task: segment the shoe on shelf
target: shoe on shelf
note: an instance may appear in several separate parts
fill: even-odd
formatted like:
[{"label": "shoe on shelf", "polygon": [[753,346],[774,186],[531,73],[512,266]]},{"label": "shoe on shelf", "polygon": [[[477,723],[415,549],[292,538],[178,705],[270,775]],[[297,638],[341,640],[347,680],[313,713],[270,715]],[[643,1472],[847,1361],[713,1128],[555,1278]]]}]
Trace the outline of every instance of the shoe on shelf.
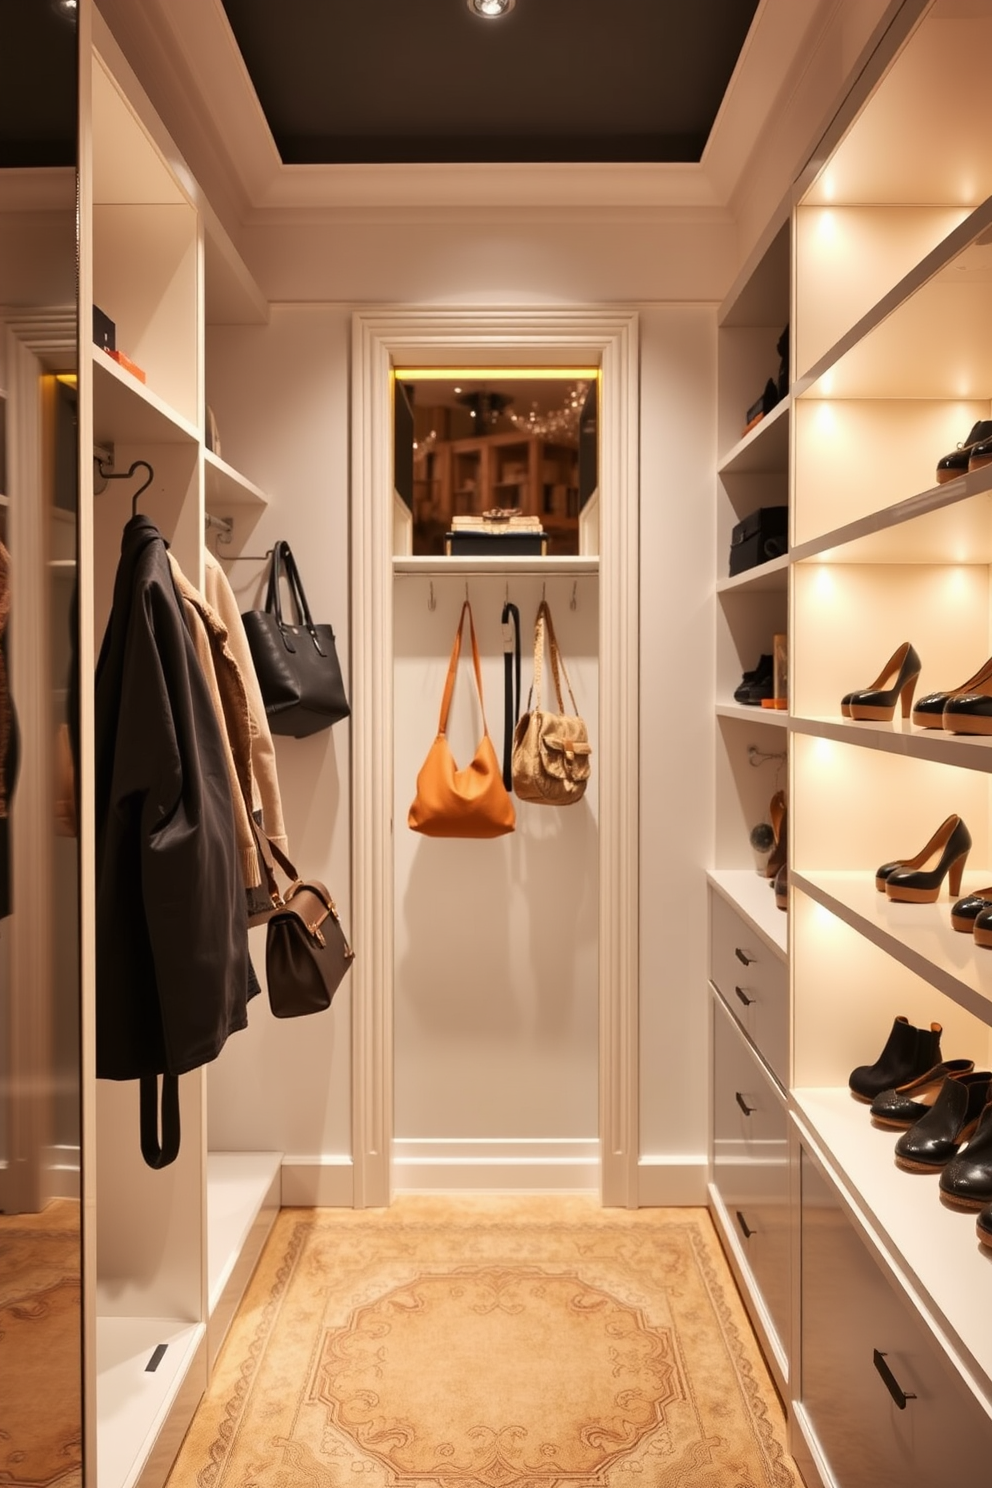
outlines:
[{"label": "shoe on shelf", "polygon": [[949,701],[957,696],[975,693],[987,685],[992,685],[992,657],[972,677],[958,687],[948,691],[934,692],[918,698],[912,711],[912,723],[921,728],[941,729],[945,727],[944,711]]},{"label": "shoe on shelf", "polygon": [[988,675],[967,691],[955,693],[946,700],[942,716],[942,728],[949,733],[992,735],[992,675]]},{"label": "shoe on shelf", "polygon": [[971,1139],[987,1103],[992,1083],[992,1071],[973,1071],[957,1078],[946,1078],[931,1108],[899,1137],[895,1145],[895,1162],[904,1170],[916,1172],[937,1172],[955,1157],[959,1148]]},{"label": "shoe on shelf", "polygon": [[965,442],[939,460],[936,469],[936,484],[945,483],[967,473],[970,468],[970,459],[974,447],[983,441],[992,440],[992,420],[980,420],[975,423]]},{"label": "shoe on shelf", "polygon": [[981,1114],[973,1136],[964,1149],[951,1159],[940,1174],[940,1193],[945,1202],[953,1206],[968,1209],[983,1209],[992,1202],[992,1103],[987,1103]]},{"label": "shoe on shelf", "polygon": [[785,791],[779,790],[773,796],[769,804],[769,816],[774,838],[774,844],[765,865],[765,877],[773,881],[786,861],[787,845],[788,812]]},{"label": "shoe on shelf", "polygon": [[969,473],[992,464],[992,421],[985,421],[982,426],[988,429],[988,433],[982,437],[980,442],[973,443],[968,450],[968,460],[967,469]]},{"label": "shoe on shelf", "polygon": [[762,654],[755,669],[744,672],[741,680],[734,692],[734,700],[742,704],[760,706],[762,699],[771,699],[774,694],[774,669],[772,656]]},{"label": "shoe on shelf", "polygon": [[894,714],[897,701],[901,701],[902,718],[910,718],[913,695],[921,668],[920,658],[907,640],[895,651],[875,681],[867,688],[847,693],[841,700],[841,715],[857,720],[890,721]]},{"label": "shoe on shelf", "polygon": [[876,872],[876,888],[884,891],[889,898],[897,902],[932,903],[938,899],[944,877],[948,876],[950,893],[956,897],[959,893],[965,863],[972,844],[970,833],[960,817],[953,813],[941,825],[921,851],[914,858],[883,864]]},{"label": "shoe on shelf", "polygon": [[955,902],[951,910],[951,926],[956,931],[972,935],[977,917],[985,908],[992,908],[992,885],[976,890]]},{"label": "shoe on shelf", "polygon": [[907,1129],[923,1116],[932,1106],[945,1078],[958,1078],[973,1071],[975,1061],[962,1058],[942,1062],[914,1079],[895,1088],[883,1091],[871,1102],[870,1113],[874,1125],[895,1129]]},{"label": "shoe on shelf", "polygon": [[977,1237],[981,1244],[992,1249],[992,1205],[982,1211],[977,1217],[976,1224]]},{"label": "shoe on shelf", "polygon": [[992,948],[992,903],[989,906],[980,910],[973,921],[973,937],[976,944],[983,948]]},{"label": "shoe on shelf", "polygon": [[774,895],[776,905],[780,910],[787,911],[788,907],[788,866],[784,862],[778,869],[774,877],[773,885]]},{"label": "shoe on shelf", "polygon": [[856,1067],[849,1076],[849,1089],[858,1100],[869,1103],[882,1092],[899,1087],[915,1079],[941,1062],[940,1044],[942,1029],[940,1023],[932,1023],[929,1029],[917,1028],[909,1023],[905,1015],[897,1015],[882,1052],[874,1064]]}]

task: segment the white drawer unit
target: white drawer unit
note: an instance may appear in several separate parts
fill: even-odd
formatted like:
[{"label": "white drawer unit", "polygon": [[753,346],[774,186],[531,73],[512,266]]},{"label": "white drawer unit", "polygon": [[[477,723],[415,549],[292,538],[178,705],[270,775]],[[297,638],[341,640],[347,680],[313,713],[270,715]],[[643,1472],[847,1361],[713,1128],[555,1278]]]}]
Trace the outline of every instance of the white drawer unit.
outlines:
[{"label": "white drawer unit", "polygon": [[[740,916],[722,895],[710,890],[710,975],[714,986],[784,1088],[789,1083],[789,1001],[788,968],[780,953]],[[769,899],[773,891],[768,886]]]},{"label": "white drawer unit", "polygon": [[829,1180],[803,1147],[800,1160],[800,1213],[802,1341],[799,1371],[798,1420],[825,1482],[840,1488],[911,1484],[915,1488],[983,1488],[992,1481],[992,1420],[890,1271],[854,1227]]},{"label": "white drawer unit", "polygon": [[791,1288],[791,1235],[787,1113],[784,1098],[718,997],[714,997],[711,1199],[715,1216],[734,1261],[753,1317],[763,1335],[782,1387],[788,1377]]}]

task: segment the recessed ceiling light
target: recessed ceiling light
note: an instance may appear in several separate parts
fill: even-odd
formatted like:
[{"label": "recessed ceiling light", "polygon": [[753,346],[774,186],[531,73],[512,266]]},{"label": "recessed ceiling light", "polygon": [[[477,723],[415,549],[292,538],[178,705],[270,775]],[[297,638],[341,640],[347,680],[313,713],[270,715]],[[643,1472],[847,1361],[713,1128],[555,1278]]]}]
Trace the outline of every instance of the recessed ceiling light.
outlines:
[{"label": "recessed ceiling light", "polygon": [[466,0],[467,6],[472,13],[483,18],[498,18],[510,12],[514,7],[516,0]]}]

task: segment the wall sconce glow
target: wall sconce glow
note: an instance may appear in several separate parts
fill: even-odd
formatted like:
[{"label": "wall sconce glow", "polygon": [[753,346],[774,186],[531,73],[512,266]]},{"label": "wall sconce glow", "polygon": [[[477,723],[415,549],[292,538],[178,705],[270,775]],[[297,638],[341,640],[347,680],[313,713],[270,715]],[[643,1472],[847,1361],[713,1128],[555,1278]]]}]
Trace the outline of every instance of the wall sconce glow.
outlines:
[{"label": "wall sconce glow", "polygon": [[819,433],[825,436],[833,436],[836,431],[837,422],[834,408],[828,402],[822,402],[817,406],[816,421],[816,427]]},{"label": "wall sconce glow", "polygon": [[816,763],[821,766],[828,767],[834,764],[836,757],[836,748],[833,741],[823,738],[814,738],[813,743],[813,753]]},{"label": "wall sconce glow", "polygon": [[822,600],[832,600],[835,594],[835,581],[829,565],[821,563],[816,567],[815,584],[815,591],[818,598]]},{"label": "wall sconce glow", "polygon": [[817,393],[820,397],[829,398],[833,393],[835,381],[833,369],[824,373],[819,380],[817,384]]},{"label": "wall sconce glow", "polygon": [[833,202],[836,197],[836,184],[835,179],[832,173],[828,171],[824,175],[822,179],[821,188],[823,199],[828,202]]},{"label": "wall sconce glow", "polygon": [[508,13],[514,8],[516,0],[466,0],[468,8],[472,13],[480,17],[494,19],[499,18]]},{"label": "wall sconce glow", "polygon": [[835,242],[837,235],[837,218],[831,209],[826,209],[820,212],[817,227],[818,238],[827,242]]}]

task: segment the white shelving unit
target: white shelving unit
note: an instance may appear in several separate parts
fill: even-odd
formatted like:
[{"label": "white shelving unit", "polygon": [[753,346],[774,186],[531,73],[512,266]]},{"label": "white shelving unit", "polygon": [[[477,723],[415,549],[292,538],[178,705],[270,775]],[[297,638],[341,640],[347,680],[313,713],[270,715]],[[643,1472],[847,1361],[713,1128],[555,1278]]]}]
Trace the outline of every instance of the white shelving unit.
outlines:
[{"label": "white shelving unit", "polygon": [[[93,301],[116,322],[117,344],[145,372],[145,383],[94,346],[83,367],[81,409],[95,444],[111,448],[117,473],[143,459],[155,472],[139,506],[160,528],[188,578],[202,587],[205,512],[247,523],[263,510],[268,499],[260,486],[205,448],[204,329],[207,310],[204,260],[226,317],[242,307],[251,321],[259,318],[259,297],[108,30],[94,13],[92,51],[83,50],[83,96],[92,102],[82,161],[82,202],[92,202],[90,229],[82,234],[81,306],[85,318]],[[180,1080],[182,1143],[177,1162],[157,1173],[144,1165],[138,1146],[137,1082],[98,1081],[86,1097],[96,1161],[83,1167],[89,1211],[95,1210],[86,1306],[95,1323],[86,1360],[90,1453],[99,1488],[158,1488],[167,1474],[280,1203],[281,1153],[207,1151],[208,1072],[198,1069]],[[131,483],[118,480],[93,497],[91,517],[82,521],[81,593],[92,598],[91,647],[98,647],[109,610],[122,530],[131,514]],[[84,997],[94,995],[92,977],[84,980]]]}]

